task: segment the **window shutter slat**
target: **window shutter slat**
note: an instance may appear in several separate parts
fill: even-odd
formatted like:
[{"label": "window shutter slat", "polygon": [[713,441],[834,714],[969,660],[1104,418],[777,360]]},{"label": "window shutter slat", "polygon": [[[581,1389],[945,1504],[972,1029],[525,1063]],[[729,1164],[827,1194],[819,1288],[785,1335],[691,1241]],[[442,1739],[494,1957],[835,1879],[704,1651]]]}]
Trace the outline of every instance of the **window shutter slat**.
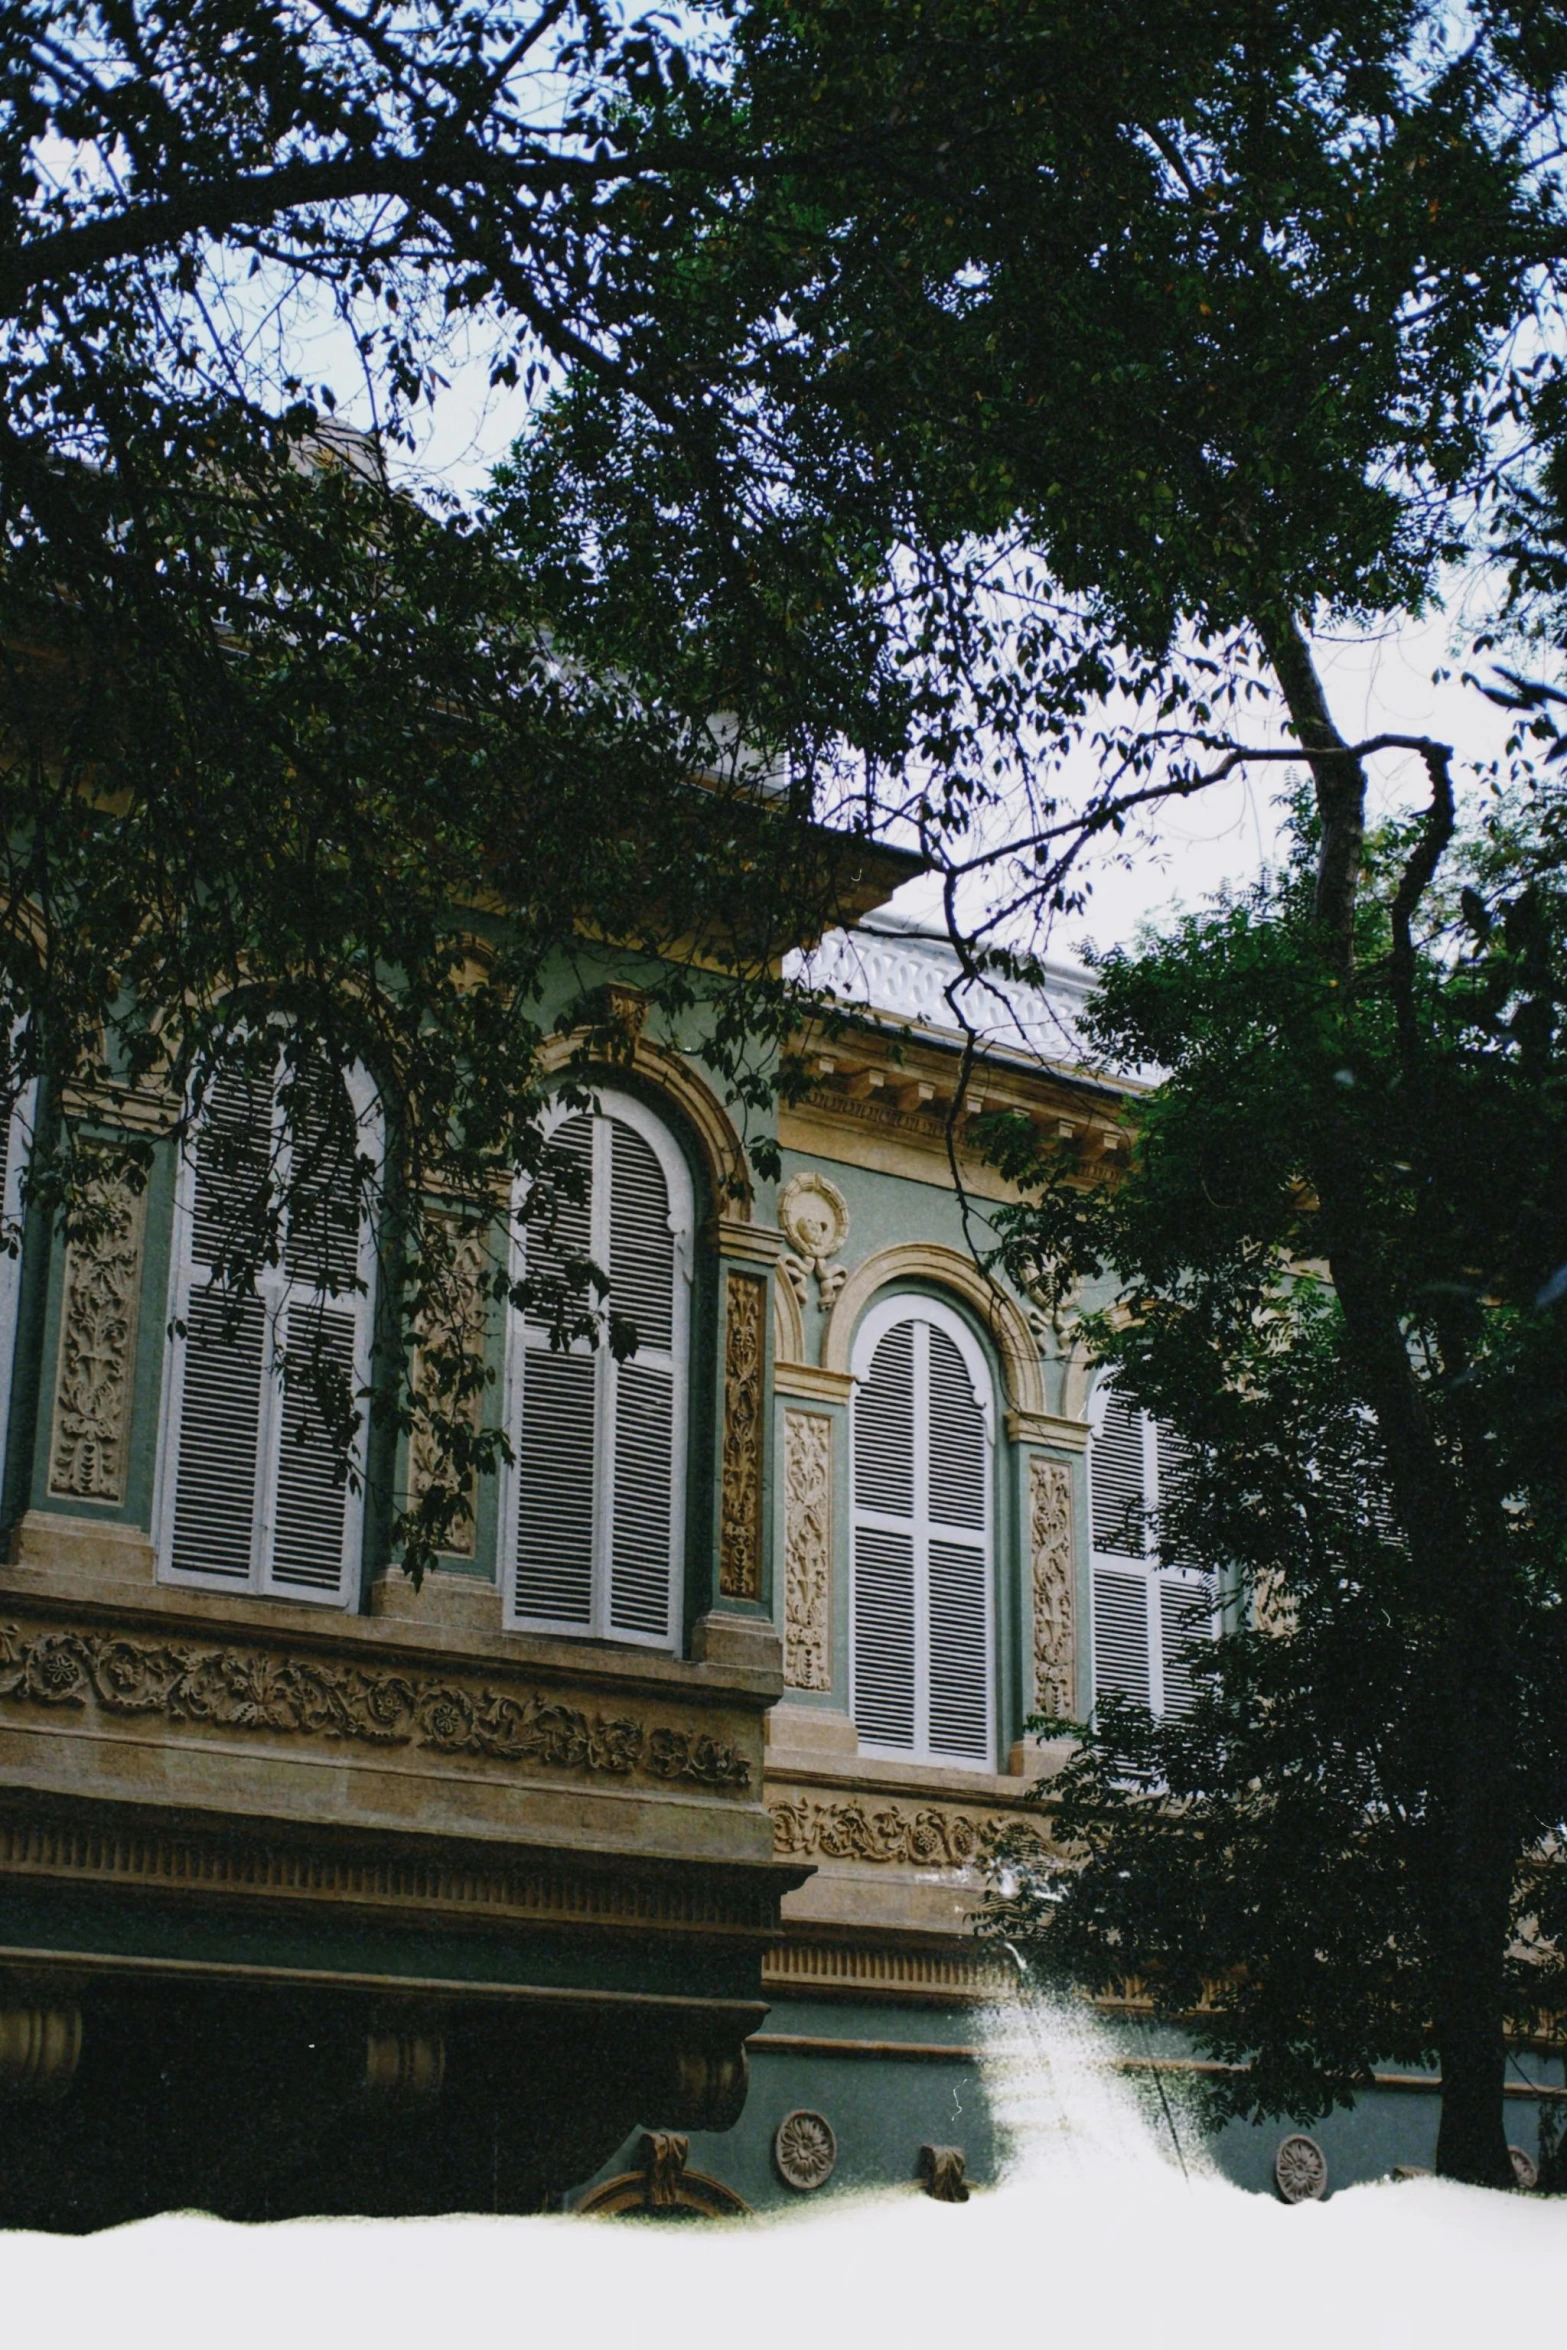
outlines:
[{"label": "window shutter slat", "polygon": [[1097,1566],[1093,1573],[1095,1690],[1101,1694],[1114,1693],[1146,1707],[1150,1702],[1149,1638],[1147,1582],[1145,1576]]},{"label": "window shutter slat", "polygon": [[[349,1098],[334,1075],[312,1068],[286,1088],[287,1137],[293,1192],[283,1264],[290,1279],[322,1292],[350,1291],[358,1271],[359,1231],[356,1166],[361,1141]],[[328,1085],[338,1087],[341,1097],[334,1105],[327,1096]]]},{"label": "window shutter slat", "polygon": [[1101,1421],[1093,1441],[1091,1463],[1092,1531],[1095,1551],[1126,1557],[1142,1557],[1145,1547],[1144,1515],[1146,1508],[1142,1416],[1111,1388],[1106,1399]]},{"label": "window shutter slat", "polygon": [[265,1309],[257,1297],[233,1298],[200,1289],[191,1297],[185,1316],[183,1383],[175,1473],[176,1487],[170,1563],[177,1572],[247,1584],[251,1578],[257,1497],[257,1468],[265,1353]]},{"label": "window shutter slat", "polygon": [[673,1342],[675,1257],[667,1183],[655,1154],[638,1134],[619,1121],[611,1121],[612,1159],[609,1266],[612,1307],[635,1323],[638,1354],[668,1353]]},{"label": "window shutter slat", "polygon": [[932,1538],[929,1545],[929,1743],[933,1753],[983,1760],[988,1757],[986,1557],[983,1547]]},{"label": "window shutter slat", "polygon": [[911,1536],[861,1525],[855,1535],[855,1588],[854,1719],[862,1735],[870,1742],[908,1749],[915,1740],[915,1635],[914,1550]]},{"label": "window shutter slat", "polygon": [[[593,1121],[584,1114],[565,1121],[550,1137],[551,1150],[565,1159],[572,1170],[579,1173],[586,1188],[580,1199],[567,1198],[561,1188],[549,1189],[542,1208],[529,1218],[526,1229],[527,1267],[530,1275],[558,1282],[566,1261],[590,1258]],[[529,1320],[547,1334],[550,1317],[535,1310]]]},{"label": "window shutter slat", "polygon": [[260,1217],[270,1181],[272,1160],[271,1090],[236,1071],[222,1071],[206,1094],[196,1138],[190,1253],[196,1266],[211,1268],[221,1264],[234,1248],[240,1228]]},{"label": "window shutter slat", "polygon": [[589,1353],[557,1353],[539,1345],[529,1349],[523,1376],[521,1443],[518,1464],[518,1509],[513,1598],[518,1618],[587,1627],[592,1617],[596,1362]]},{"label": "window shutter slat", "polygon": [[907,1518],[914,1509],[914,1326],[911,1320],[890,1330],[877,1348],[868,1374],[856,1393],[854,1426],[855,1506]]},{"label": "window shutter slat", "polygon": [[1189,1713],[1196,1697],[1191,1668],[1195,1651],[1213,1635],[1214,1592],[1208,1578],[1180,1577],[1168,1573],[1160,1577],[1159,1593],[1164,1712],[1167,1716]]},{"label": "window shutter slat", "polygon": [[983,1530],[986,1522],[987,1455],[985,1422],[964,1359],[944,1331],[928,1324],[929,1370],[929,1514],[933,1522],[949,1527]]},{"label": "window shutter slat", "polygon": [[674,1426],[674,1384],[671,1371],[632,1359],[616,1367],[615,1457],[610,1616],[612,1629],[662,1637],[669,1631],[672,1568],[672,1453]]},{"label": "window shutter slat", "polygon": [[350,1493],[347,1462],[325,1426],[310,1381],[324,1373],[353,1387],[357,1316],[351,1304],[313,1303],[292,1305],[282,1335],[287,1350],[285,1375],[275,1404],[279,1417],[276,1494],[271,1553],[265,1580],[267,1589],[316,1597],[342,1597],[349,1566],[345,1555]]}]

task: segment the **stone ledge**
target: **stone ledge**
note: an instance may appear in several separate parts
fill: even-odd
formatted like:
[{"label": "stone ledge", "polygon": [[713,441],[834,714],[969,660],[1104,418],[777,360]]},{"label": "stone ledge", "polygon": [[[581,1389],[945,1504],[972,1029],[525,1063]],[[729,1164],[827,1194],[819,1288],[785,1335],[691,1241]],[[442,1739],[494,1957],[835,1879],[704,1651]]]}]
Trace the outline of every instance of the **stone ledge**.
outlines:
[{"label": "stone ledge", "polygon": [[133,1578],[122,1564],[153,1556],[146,1535],[135,1528],[89,1528],[112,1545],[101,1564],[92,1564],[70,1535],[45,1547],[40,1530],[82,1523],[31,1512],[18,1531],[26,1530],[25,1555],[0,1568],[0,1613],[47,1609],[82,1620],[167,1635],[174,1630],[203,1639],[245,1638],[302,1645],[337,1661],[416,1662],[534,1674],[581,1689],[656,1691],[689,1702],[764,1708],[777,1696],[780,1674],[741,1663],[690,1660],[622,1644],[453,1624],[393,1614],[363,1615],[243,1593],[212,1592]]}]

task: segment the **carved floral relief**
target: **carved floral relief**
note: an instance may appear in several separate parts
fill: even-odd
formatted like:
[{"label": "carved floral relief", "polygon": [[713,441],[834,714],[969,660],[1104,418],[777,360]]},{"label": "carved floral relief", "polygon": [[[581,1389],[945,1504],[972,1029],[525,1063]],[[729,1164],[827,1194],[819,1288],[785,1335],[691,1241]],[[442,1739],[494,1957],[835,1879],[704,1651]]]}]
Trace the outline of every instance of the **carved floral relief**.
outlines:
[{"label": "carved floral relief", "polygon": [[[483,1280],[490,1267],[486,1233],[472,1228],[456,1236],[440,1310],[431,1314],[416,1351],[413,1384],[421,1410],[412,1430],[409,1452],[409,1507],[415,1508],[443,1473],[440,1446],[426,1413],[452,1412],[454,1367],[460,1360],[475,1361],[483,1351],[486,1316]],[[441,1548],[447,1556],[474,1557],[476,1540],[474,1481],[469,1477],[464,1494],[466,1514],[455,1518]],[[476,1387],[460,1399],[459,1411],[471,1429],[477,1429],[482,1395]]]},{"label": "carved floral relief", "polygon": [[125,1498],[145,1211],[145,1196],[120,1179],[99,1184],[92,1204],[100,1220],[93,1239],[72,1241],[66,1255],[50,1461],[49,1492],[59,1497],[114,1503]]},{"label": "carved floral relief", "polygon": [[0,1698],[50,1707],[96,1708],[117,1716],[160,1715],[169,1721],[424,1749],[623,1776],[638,1772],[659,1779],[741,1788],[750,1783],[750,1762],[731,1745],[673,1726],[588,1714],[530,1691],[517,1694],[427,1675],[379,1672],[265,1651],[144,1642],[116,1635],[53,1629],[24,1639],[13,1626],[0,1628]]},{"label": "carved floral relief", "polygon": [[790,1410],[785,1413],[785,1682],[795,1689],[828,1690],[831,1684],[832,1422],[822,1414]]},{"label": "carved floral relief", "polygon": [[1030,1467],[1030,1516],[1034,1649],[1034,1705],[1039,1712],[1069,1719],[1075,1712],[1074,1550],[1071,1476],[1064,1464],[1035,1457]]},{"label": "carved floral relief", "polygon": [[756,1276],[730,1270],[727,1287],[720,1549],[720,1593],[727,1598],[760,1599],[762,1592],[763,1385],[766,1284]]},{"label": "carved floral relief", "polygon": [[792,1858],[812,1857],[928,1867],[963,1867],[986,1856],[1004,1835],[1034,1840],[1045,1850],[1045,1839],[1034,1823],[999,1815],[979,1816],[927,1806],[912,1810],[890,1804],[878,1806],[854,1798],[840,1803],[800,1799],[770,1804],[775,1854]]}]

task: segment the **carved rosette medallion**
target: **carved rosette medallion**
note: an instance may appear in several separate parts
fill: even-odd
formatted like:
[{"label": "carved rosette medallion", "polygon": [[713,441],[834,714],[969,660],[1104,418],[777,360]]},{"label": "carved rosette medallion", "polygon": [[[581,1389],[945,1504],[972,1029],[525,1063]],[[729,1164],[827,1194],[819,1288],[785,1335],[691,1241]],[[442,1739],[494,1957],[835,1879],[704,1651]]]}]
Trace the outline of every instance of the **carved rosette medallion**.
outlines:
[{"label": "carved rosette medallion", "polygon": [[1323,2198],[1327,2190],[1328,2170],[1325,2154],[1316,2140],[1304,2134],[1292,2134],[1281,2140],[1276,2150],[1273,2167],[1276,2188],[1281,2200],[1290,2205]]},{"label": "carved rosette medallion", "polygon": [[1071,1474],[1063,1464],[1035,1457],[1030,1469],[1030,1539],[1032,1570],[1034,1701],[1037,1712],[1068,1718],[1075,1713],[1074,1549]]},{"label": "carved rosette medallion", "polygon": [[[476,1363],[483,1351],[486,1315],[483,1279],[489,1268],[487,1237],[482,1228],[458,1232],[453,1228],[451,1261],[444,1278],[441,1297],[422,1327],[415,1356],[413,1383],[417,1412],[409,1449],[409,1507],[415,1510],[443,1474],[442,1451],[432,1419],[440,1415],[461,1417],[472,1431],[478,1428],[481,1398],[478,1386],[458,1396],[459,1366]],[[447,1556],[474,1557],[476,1537],[474,1481],[470,1475],[463,1494],[465,1509],[455,1517],[440,1548]]]},{"label": "carved rosette medallion", "polygon": [[96,1710],[115,1716],[158,1716],[175,1723],[467,1755],[543,1768],[692,1782],[715,1788],[746,1788],[752,1767],[743,1753],[703,1732],[626,1717],[604,1718],[527,1690],[499,1690],[465,1679],[369,1669],[265,1650],[150,1642],[117,1635],[54,1628],[25,1638],[11,1625],[0,1629],[0,1700],[57,1708]]},{"label": "carved rosette medallion", "polygon": [[774,1830],[774,1850],[779,1856],[939,1868],[962,1868],[986,1857],[1003,1838],[1032,1840],[1044,1854],[1045,1841],[1037,1823],[1001,1815],[979,1816],[927,1806],[911,1810],[890,1803],[874,1808],[856,1799],[835,1803],[803,1799],[774,1802],[769,1808]]},{"label": "carved rosette medallion", "polygon": [[114,1503],[124,1500],[131,1421],[145,1207],[144,1195],[120,1179],[96,1184],[91,1202],[98,1228],[90,1240],[73,1240],[66,1255],[50,1457],[49,1493],[55,1497]]},{"label": "carved rosette medallion", "polygon": [[804,2109],[786,2114],[775,2133],[773,2148],[775,2165],[784,2183],[800,2192],[811,2192],[823,2186],[836,2166],[837,2150],[835,2135],[824,2116]]},{"label": "carved rosette medallion", "polygon": [[802,1307],[809,1302],[809,1280],[814,1271],[822,1306],[831,1307],[846,1279],[845,1268],[830,1264],[847,1239],[850,1221],[847,1203],[835,1184],[812,1169],[793,1175],[780,1196],[778,1209],[779,1225],[792,1246],[779,1262]]},{"label": "carved rosette medallion", "polygon": [[758,1600],[762,1595],[763,1384],[766,1287],[758,1276],[730,1270],[727,1287],[719,1588],[723,1597]]},{"label": "carved rosette medallion", "polygon": [[785,1413],[785,1572],[786,1582],[785,1679],[790,1688],[827,1691],[831,1686],[832,1436],[832,1421],[819,1413],[790,1410]]}]

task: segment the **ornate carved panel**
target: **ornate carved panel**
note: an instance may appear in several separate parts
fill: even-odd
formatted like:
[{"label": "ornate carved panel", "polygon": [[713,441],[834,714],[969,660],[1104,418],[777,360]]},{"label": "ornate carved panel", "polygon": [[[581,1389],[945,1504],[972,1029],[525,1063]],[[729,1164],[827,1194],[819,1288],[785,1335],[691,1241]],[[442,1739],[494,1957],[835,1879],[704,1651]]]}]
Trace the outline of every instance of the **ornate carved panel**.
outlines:
[{"label": "ornate carved panel", "polygon": [[1075,1576],[1071,1474],[1063,1464],[1035,1457],[1030,1469],[1030,1537],[1032,1573],[1034,1669],[1034,1703],[1038,1712],[1068,1718],[1076,1713],[1074,1600]]},{"label": "ornate carved panel", "polygon": [[[436,1434],[425,1413],[453,1413],[457,1363],[476,1361],[483,1349],[486,1315],[482,1279],[490,1268],[486,1235],[481,1229],[454,1233],[452,1258],[439,1308],[432,1312],[422,1332],[416,1353],[413,1384],[420,1409],[409,1443],[409,1506],[416,1509],[443,1471]],[[472,1558],[475,1554],[474,1485],[470,1476],[463,1494],[467,1515],[456,1520],[441,1547],[445,1555]],[[476,1387],[457,1401],[456,1410],[473,1430],[478,1424],[482,1396]]]},{"label": "ornate carved panel", "polygon": [[1030,1837],[1045,1849],[1039,1824],[1000,1814],[978,1816],[926,1806],[912,1811],[889,1803],[874,1809],[855,1798],[839,1803],[801,1799],[771,1803],[775,1852],[781,1856],[933,1867],[962,1867],[988,1854],[1003,1835]]},{"label": "ornate carved panel", "polygon": [[50,1457],[49,1493],[58,1497],[117,1504],[125,1499],[145,1210],[145,1196],[120,1179],[97,1185],[92,1204],[99,1220],[94,1237],[72,1242],[66,1256]]},{"label": "ornate carved panel", "polygon": [[755,1600],[762,1597],[763,1380],[764,1376],[766,1283],[760,1278],[730,1269],[727,1285],[719,1589],[724,1597]]},{"label": "ornate carved panel", "polygon": [[785,1413],[785,1575],[786,1583],[785,1680],[790,1688],[827,1691],[831,1686],[832,1498],[832,1420],[818,1413],[790,1410]]},{"label": "ornate carved panel", "polygon": [[499,1690],[462,1679],[331,1664],[268,1650],[149,1642],[115,1635],[51,1629],[23,1639],[13,1627],[0,1628],[0,1699],[55,1708],[82,1708],[120,1716],[152,1715],[216,1728],[429,1749],[544,1767],[744,1788],[752,1777],[748,1758],[703,1732],[626,1717],[606,1719],[520,1688]]}]

